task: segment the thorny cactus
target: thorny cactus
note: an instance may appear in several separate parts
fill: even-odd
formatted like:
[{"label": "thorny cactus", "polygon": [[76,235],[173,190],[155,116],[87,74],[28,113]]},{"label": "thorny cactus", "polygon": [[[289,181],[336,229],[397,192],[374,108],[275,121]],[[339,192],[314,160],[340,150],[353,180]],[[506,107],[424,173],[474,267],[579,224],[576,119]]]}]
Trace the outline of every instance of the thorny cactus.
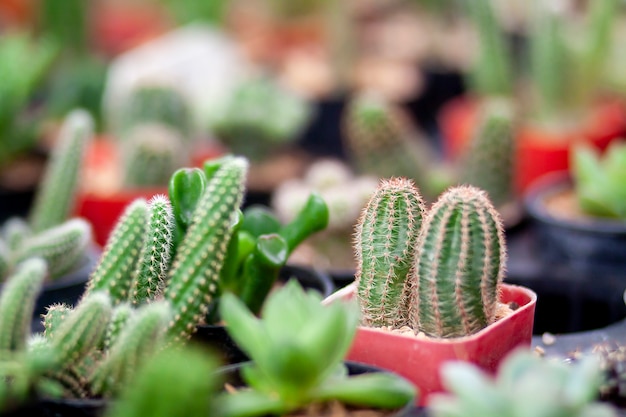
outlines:
[{"label": "thorny cactus", "polygon": [[426,140],[411,123],[407,115],[398,107],[386,102],[383,98],[369,94],[364,94],[353,98],[349,104],[344,117],[345,138],[347,151],[354,165],[361,173],[373,175],[380,178],[399,177],[405,177],[413,180],[426,196],[436,195],[440,187],[439,173],[433,171],[434,154]]},{"label": "thorny cactus", "polygon": [[357,273],[359,299],[366,323],[375,326],[390,326],[396,328],[408,325],[415,331],[434,337],[455,337],[471,334],[483,328],[495,320],[499,286],[503,278],[505,259],[504,237],[500,218],[483,191],[471,186],[454,187],[441,195],[424,217],[420,228],[421,212],[419,195],[406,180],[384,180],[361,216],[357,229],[356,252],[360,268]]},{"label": "thorny cactus", "polygon": [[174,311],[170,332],[177,339],[186,339],[195,331],[195,327],[207,313],[209,304],[217,294],[219,277],[232,233],[231,225],[235,219],[243,199],[245,180],[249,163],[243,157],[224,157],[221,165],[208,181],[206,189],[198,201],[184,239],[179,246],[168,277],[168,283],[163,297],[171,303]]},{"label": "thorny cactus", "polygon": [[493,99],[484,103],[481,116],[468,148],[465,152],[459,177],[463,183],[473,185],[486,191],[494,205],[499,208],[511,202],[514,196],[513,187],[514,159],[514,113],[513,104],[505,99]]},{"label": "thorny cactus", "polygon": [[243,155],[254,161],[258,161],[268,157],[272,152],[288,143],[293,142],[310,118],[311,112],[311,106],[301,97],[286,89],[269,79],[261,77],[247,80],[240,84],[226,102],[218,109],[211,124],[211,128],[217,138],[234,153]]},{"label": "thorny cactus", "polygon": [[39,233],[49,228],[60,224],[68,218],[73,208],[84,153],[87,145],[93,136],[94,123],[90,114],[82,110],[74,110],[65,119],[55,146],[52,152],[51,159],[46,168],[40,188],[37,192],[33,207],[29,215],[29,223],[34,233]]},{"label": "thorny cactus", "polygon": [[20,262],[31,257],[42,257],[46,260],[50,279],[58,278],[76,266],[82,259],[91,241],[91,227],[86,221],[77,218],[69,219],[73,205],[84,152],[87,144],[93,135],[93,121],[90,115],[82,110],[75,110],[66,117],[43,178],[27,221],[16,217],[6,220],[0,231],[0,280],[12,271]]},{"label": "thorny cactus", "polygon": [[121,117],[119,121],[112,120],[112,129],[121,140],[126,140],[126,133],[136,127],[148,123],[161,123],[180,133],[185,138],[189,137],[191,126],[191,113],[186,98],[173,86],[158,84],[147,84],[136,87],[131,93],[126,103],[122,106]]},{"label": "thorny cactus", "polygon": [[81,262],[91,242],[92,233],[90,224],[83,219],[73,218],[59,225],[50,228],[38,234],[32,234],[27,224],[20,219],[14,218],[7,221],[0,232],[0,280],[12,272],[20,262],[33,257],[42,257],[48,265],[48,277],[53,280],[72,270]]},{"label": "thorny cactus", "polygon": [[181,134],[163,123],[144,123],[130,130],[122,144],[123,158],[125,170],[124,185],[130,187],[141,187],[154,186],[166,184],[173,172],[187,162],[186,150],[183,145],[184,139]]},{"label": "thorny cactus", "polygon": [[357,223],[355,246],[357,265],[356,279],[358,296],[362,307],[362,322],[366,325],[380,327],[387,326],[398,328],[408,323],[407,308],[404,290],[406,278],[413,263],[417,238],[425,211],[425,205],[419,192],[412,181],[404,178],[393,178],[381,182],[364,209]]},{"label": "thorny cactus", "polygon": [[471,186],[462,186],[451,189],[442,195],[432,207],[424,220],[418,241],[415,263],[409,282],[411,313],[410,322],[413,328],[435,337],[454,337],[472,334],[495,321],[500,285],[503,279],[506,257],[503,228],[499,215],[483,191]]}]

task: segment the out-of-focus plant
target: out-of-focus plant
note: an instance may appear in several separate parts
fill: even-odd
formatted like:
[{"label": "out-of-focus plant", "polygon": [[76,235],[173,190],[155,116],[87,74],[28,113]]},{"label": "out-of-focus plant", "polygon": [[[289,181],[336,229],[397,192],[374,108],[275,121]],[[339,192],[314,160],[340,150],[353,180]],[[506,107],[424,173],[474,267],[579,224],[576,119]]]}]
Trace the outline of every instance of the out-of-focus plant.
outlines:
[{"label": "out-of-focus plant", "polygon": [[305,292],[296,281],[292,281],[270,295],[259,318],[255,317],[234,295],[226,294],[222,297],[221,314],[227,324],[227,331],[252,360],[242,368],[242,378],[250,389],[223,395],[223,410],[225,416],[236,417],[275,414],[283,415],[311,404],[338,400],[348,405],[388,409],[400,408],[408,403],[415,395],[415,388],[407,381],[392,373],[376,373],[348,376],[342,362],[352,342],[358,321],[358,310],[354,304],[336,303],[327,306],[321,305],[321,296],[314,292]]},{"label": "out-of-focus plant", "polygon": [[626,141],[613,141],[602,156],[597,149],[585,144],[580,144],[573,149],[572,155],[572,175],[577,199],[581,209],[586,213],[595,216],[621,219],[626,221]]}]

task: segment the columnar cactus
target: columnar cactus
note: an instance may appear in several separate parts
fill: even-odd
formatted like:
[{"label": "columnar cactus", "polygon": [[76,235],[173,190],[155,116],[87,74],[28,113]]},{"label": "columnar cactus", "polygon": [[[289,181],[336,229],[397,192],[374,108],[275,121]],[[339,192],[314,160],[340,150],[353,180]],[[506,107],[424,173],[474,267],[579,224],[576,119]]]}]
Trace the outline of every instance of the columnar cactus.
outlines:
[{"label": "columnar cactus", "polygon": [[136,268],[133,274],[133,281],[131,285],[131,296],[133,303],[140,304],[153,299],[157,294],[162,292],[170,265],[173,249],[174,218],[171,205],[167,197],[158,194],[149,203],[148,223],[143,245],[140,252]]},{"label": "columnar cactus", "polygon": [[398,177],[404,177],[414,180],[423,193],[430,194],[435,193],[438,186],[433,182],[435,178],[430,178],[432,171],[433,152],[425,138],[419,135],[416,128],[411,124],[407,114],[403,113],[401,109],[392,105],[379,96],[365,95],[356,96],[348,105],[344,119],[346,147],[350,157],[357,169],[363,173],[377,176],[381,178]]},{"label": "columnar cactus", "polygon": [[0,297],[0,358],[5,352],[24,349],[28,338],[35,303],[36,295],[40,292],[43,281],[46,275],[46,263],[40,258],[31,258],[22,263],[8,280],[1,292]]},{"label": "columnar cactus", "polygon": [[187,161],[186,149],[183,145],[184,138],[180,133],[163,123],[144,123],[130,130],[125,136],[122,147],[125,170],[124,184],[129,187],[141,187],[161,185],[166,184],[172,173]]},{"label": "columnar cactus", "polygon": [[357,224],[356,252],[358,265],[357,288],[364,324],[376,327],[385,326],[396,328],[408,325],[415,331],[434,337],[455,337],[471,334],[483,328],[495,320],[499,286],[503,278],[505,259],[504,235],[500,218],[484,191],[472,186],[457,186],[443,193],[425,214],[419,194],[408,180],[402,179],[383,180]]},{"label": "columnar cactus", "polygon": [[113,230],[98,264],[90,276],[85,295],[99,291],[108,292],[112,297],[115,304],[128,299],[132,283],[131,275],[135,268],[144,243],[144,237],[146,233],[146,226],[148,219],[148,204],[145,199],[137,199],[127,207]]},{"label": "columnar cactus", "polygon": [[164,338],[171,311],[168,303],[162,301],[149,304],[138,310],[136,314],[124,325],[119,335],[109,349],[106,356],[91,377],[91,390],[94,395],[109,397],[118,393],[122,387],[119,382],[129,380],[137,368],[143,365],[146,359],[164,345]]},{"label": "columnar cactus", "polygon": [[411,313],[410,322],[413,328],[435,337],[453,337],[471,334],[494,322],[497,307],[499,286],[503,279],[506,256],[503,229],[500,217],[483,191],[471,186],[462,186],[451,189],[442,195],[430,210],[424,221],[417,245],[415,264],[409,279]]},{"label": "columnar cactus", "polygon": [[186,339],[195,331],[195,327],[208,311],[208,306],[217,292],[219,275],[221,270],[232,233],[231,227],[243,199],[245,179],[247,174],[248,163],[246,159],[241,157],[225,157],[221,166],[208,181],[207,188],[199,200],[184,239],[180,245],[169,274],[167,286],[163,296],[172,304],[174,312],[169,332],[177,339]]},{"label": "columnar cactus", "polygon": [[406,278],[413,263],[417,238],[425,211],[425,205],[419,192],[412,181],[404,178],[393,178],[381,182],[364,209],[357,223],[355,246],[357,262],[356,280],[357,284],[357,292],[362,308],[362,322],[367,325],[379,327],[386,326],[398,328],[408,323],[407,308],[404,290]]},{"label": "columnar cactus", "polygon": [[514,195],[513,188],[514,156],[514,113],[513,104],[505,99],[493,99],[484,103],[480,120],[465,154],[459,178],[465,183],[473,185],[486,191],[496,207],[500,207],[512,201]]},{"label": "columnar cactus", "polygon": [[58,138],[59,143],[54,147],[49,164],[43,177],[41,187],[37,192],[35,201],[29,217],[29,223],[34,233],[38,233],[65,221],[73,208],[80,170],[86,146],[93,135],[94,123],[90,114],[82,110],[74,110],[65,119]]}]

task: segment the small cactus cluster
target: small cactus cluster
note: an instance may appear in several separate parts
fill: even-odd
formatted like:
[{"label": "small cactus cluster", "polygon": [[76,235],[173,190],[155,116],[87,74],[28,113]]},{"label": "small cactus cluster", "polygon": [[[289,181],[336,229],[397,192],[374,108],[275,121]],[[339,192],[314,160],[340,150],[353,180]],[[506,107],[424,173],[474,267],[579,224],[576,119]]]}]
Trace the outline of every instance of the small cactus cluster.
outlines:
[{"label": "small cactus cluster", "polygon": [[183,95],[173,87],[147,84],[135,87],[121,113],[121,119],[111,128],[119,140],[124,168],[124,185],[131,187],[158,186],[167,184],[168,179],[175,170],[186,164],[189,158],[189,148],[192,134],[191,129],[192,120],[189,106]]},{"label": "small cactus cluster", "polygon": [[78,218],[69,218],[75,201],[75,195],[84,152],[87,144],[93,135],[93,121],[90,115],[82,110],[75,110],[68,114],[61,129],[56,146],[53,151],[28,219],[10,218],[0,227],[0,279],[10,274],[19,263],[31,257],[41,257],[47,262],[50,279],[57,278],[71,270],[79,263],[91,242],[91,227],[85,220]]},{"label": "small cactus cluster", "polygon": [[380,178],[405,177],[413,180],[428,198],[436,195],[449,184],[447,168],[435,164],[436,158],[434,151],[426,139],[411,122],[408,115],[399,107],[379,96],[364,93],[353,98],[349,103],[344,115],[345,143],[348,154],[355,167],[360,173],[372,175]]},{"label": "small cactus cluster", "polygon": [[515,142],[515,111],[510,100],[501,98],[488,100],[481,104],[481,112],[478,123],[469,144],[462,157],[459,178],[462,178],[464,183],[473,185],[486,191],[494,205],[501,209],[514,200],[513,186]]},{"label": "small cactus cluster", "polygon": [[241,83],[217,111],[211,123],[211,129],[218,140],[234,153],[246,156],[253,161],[263,160],[288,143],[293,142],[309,120],[312,112],[310,104],[304,99],[293,92],[286,89],[274,81],[265,77],[247,79]]},{"label": "small cactus cluster", "polygon": [[[46,273],[46,263],[40,258],[31,258],[24,262],[8,280],[0,298],[0,374],[2,382],[0,400],[0,410],[5,411],[34,396],[75,398],[94,397],[108,397],[116,395],[150,356],[165,347],[167,326],[172,313],[168,303],[157,301],[132,311],[123,322],[114,320],[118,308],[114,307],[110,296],[101,291],[85,297],[74,309],[64,305],[51,305],[44,321],[46,331],[42,334],[31,334],[30,329],[36,296],[40,290]],[[109,331],[115,323],[117,331]]]},{"label": "small cactus cluster", "polygon": [[438,200],[427,210],[419,191],[412,181],[404,178],[383,179],[363,211],[358,223],[355,241],[357,294],[361,307],[363,324],[375,327],[400,328],[406,326],[432,337],[447,338],[467,335],[477,332],[496,320],[499,286],[503,278],[506,253],[501,218],[483,191],[473,186],[459,186],[451,188],[439,196]]}]

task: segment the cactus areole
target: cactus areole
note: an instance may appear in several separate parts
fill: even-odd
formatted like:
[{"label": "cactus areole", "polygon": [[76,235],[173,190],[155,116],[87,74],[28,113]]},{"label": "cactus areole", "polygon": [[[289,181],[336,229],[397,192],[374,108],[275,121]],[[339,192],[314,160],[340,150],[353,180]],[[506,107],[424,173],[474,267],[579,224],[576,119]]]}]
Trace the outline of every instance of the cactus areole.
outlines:
[{"label": "cactus areole", "polygon": [[440,364],[450,360],[469,361],[488,371],[495,371],[500,360],[509,352],[519,346],[530,346],[537,294],[528,289],[502,283],[506,254],[502,221],[485,192],[473,186],[450,187],[429,209],[425,208],[418,190],[411,181],[403,178],[383,179],[363,211],[356,227],[354,247],[357,260],[357,270],[354,283],[334,294],[326,302],[356,298],[361,310],[361,325],[347,358],[397,372],[411,381],[420,389],[420,404],[427,404],[428,394],[443,390],[439,374]]}]

